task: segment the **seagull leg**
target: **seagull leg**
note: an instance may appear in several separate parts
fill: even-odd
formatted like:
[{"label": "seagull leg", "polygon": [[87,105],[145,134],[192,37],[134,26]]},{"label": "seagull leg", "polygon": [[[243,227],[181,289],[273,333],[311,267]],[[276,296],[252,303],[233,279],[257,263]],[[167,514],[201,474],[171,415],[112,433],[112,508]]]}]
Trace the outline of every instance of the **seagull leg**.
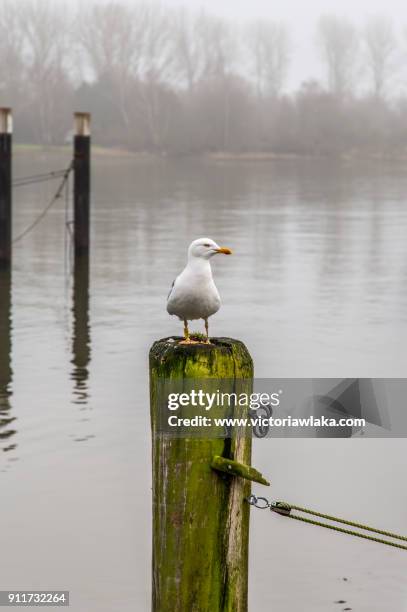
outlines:
[{"label": "seagull leg", "polygon": [[206,317],[204,320],[205,323],[206,339],[205,343],[210,344],[209,333],[208,319]]},{"label": "seagull leg", "polygon": [[184,320],[184,338],[181,342],[180,340],[180,344],[190,344],[194,343],[194,341],[190,339],[188,325],[188,321],[186,320]]},{"label": "seagull leg", "polygon": [[190,341],[188,325],[188,321],[186,320],[184,320],[184,340],[185,342],[189,342]]},{"label": "seagull leg", "polygon": [[179,342],[179,344],[198,344],[201,342],[191,339],[189,332],[188,325],[188,321],[186,320],[184,320],[184,339]]}]

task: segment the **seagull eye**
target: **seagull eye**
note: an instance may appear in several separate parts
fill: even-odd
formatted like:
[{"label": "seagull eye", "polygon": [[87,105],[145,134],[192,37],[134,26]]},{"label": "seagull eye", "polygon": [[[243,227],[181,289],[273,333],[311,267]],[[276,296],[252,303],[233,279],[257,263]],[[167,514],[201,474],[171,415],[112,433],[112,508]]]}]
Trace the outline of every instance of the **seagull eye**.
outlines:
[{"label": "seagull eye", "polygon": [[207,247],[209,248],[211,245],[208,243],[207,243],[202,246]]}]

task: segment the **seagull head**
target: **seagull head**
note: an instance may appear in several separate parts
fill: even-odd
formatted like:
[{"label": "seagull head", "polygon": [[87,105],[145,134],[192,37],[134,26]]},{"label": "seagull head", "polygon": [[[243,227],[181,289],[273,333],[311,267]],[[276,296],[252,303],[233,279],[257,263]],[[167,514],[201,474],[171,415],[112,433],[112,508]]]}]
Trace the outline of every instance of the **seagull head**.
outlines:
[{"label": "seagull head", "polygon": [[208,260],[213,256],[220,253],[227,255],[233,254],[231,250],[225,247],[221,247],[215,242],[209,238],[199,238],[191,243],[188,250],[188,259],[196,258],[200,258]]}]

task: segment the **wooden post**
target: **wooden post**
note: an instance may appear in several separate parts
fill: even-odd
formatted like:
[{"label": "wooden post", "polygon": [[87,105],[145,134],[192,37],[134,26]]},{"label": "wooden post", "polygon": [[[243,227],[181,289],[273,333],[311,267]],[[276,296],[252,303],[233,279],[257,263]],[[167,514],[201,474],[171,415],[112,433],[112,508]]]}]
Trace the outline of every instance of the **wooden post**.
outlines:
[{"label": "wooden post", "polygon": [[88,253],[90,240],[90,186],[91,142],[90,129],[91,115],[88,113],[75,113],[74,158],[74,249],[76,257]]},{"label": "wooden post", "polygon": [[[210,345],[201,344],[183,345],[171,338],[155,342],[150,352],[150,373],[153,479],[153,529],[152,612],[247,612],[248,580],[249,505],[244,501],[251,491],[250,480],[213,470],[210,465],[219,463],[219,456],[250,466],[251,456],[251,436],[213,437],[175,437],[164,432],[160,427],[161,420],[168,407],[163,404],[162,384],[170,379],[177,381],[181,388],[197,381],[200,389],[215,389],[222,382],[222,391],[231,393],[239,387],[242,392],[251,393],[253,372],[252,359],[243,343],[234,339],[218,338]],[[238,416],[248,410],[233,406],[231,416]]]},{"label": "wooden post", "polygon": [[12,248],[11,250],[12,230],[12,112],[10,108],[0,108],[0,267],[6,267],[11,264]]}]

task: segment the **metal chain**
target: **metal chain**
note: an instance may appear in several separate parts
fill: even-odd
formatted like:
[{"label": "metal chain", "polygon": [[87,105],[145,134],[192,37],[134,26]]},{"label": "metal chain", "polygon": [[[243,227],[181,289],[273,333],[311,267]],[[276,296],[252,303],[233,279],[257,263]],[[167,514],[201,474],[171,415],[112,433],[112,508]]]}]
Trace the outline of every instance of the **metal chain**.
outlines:
[{"label": "metal chain", "polygon": [[376,529],[361,523],[350,521],[337,517],[317,512],[303,507],[291,505],[286,502],[278,501],[270,501],[264,497],[258,497],[251,495],[245,500],[251,505],[260,509],[269,509],[271,511],[296,520],[358,537],[401,549],[407,550],[407,546],[351,530],[332,525],[290,513],[294,510],[324,518],[332,521],[345,524],[376,533],[382,534],[392,538],[407,541],[407,537],[396,534],[392,532]]},{"label": "metal chain", "polygon": [[54,196],[50,202],[46,207],[27,228],[12,241],[14,245],[21,240],[36,227],[45,216],[52,207],[61,197],[65,186],[69,178],[70,173],[73,168],[73,163],[72,161],[66,170],[65,170],[63,175],[62,180]]},{"label": "metal chain", "polygon": [[24,177],[20,177],[13,180],[12,185],[14,187],[20,187],[47,181],[63,177],[66,171],[65,169],[53,171],[46,173]]}]

